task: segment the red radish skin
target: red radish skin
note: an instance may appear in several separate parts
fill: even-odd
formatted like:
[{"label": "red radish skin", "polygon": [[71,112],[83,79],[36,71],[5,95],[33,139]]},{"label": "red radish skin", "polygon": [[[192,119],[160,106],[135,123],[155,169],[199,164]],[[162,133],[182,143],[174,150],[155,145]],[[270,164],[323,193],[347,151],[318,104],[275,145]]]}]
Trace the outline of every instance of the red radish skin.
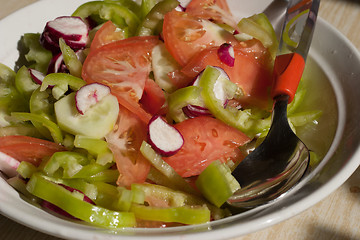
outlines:
[{"label": "red radish skin", "polygon": [[232,45],[228,43],[223,43],[219,48],[217,54],[218,52],[218,56],[221,61],[222,62],[227,65],[231,67],[233,67],[235,62],[235,58],[234,49]]},{"label": "red radish skin", "polygon": [[184,140],[181,134],[177,129],[170,125],[159,115],[154,115],[149,122],[148,127],[148,139],[149,143],[153,148],[157,152],[163,156],[169,156],[173,155],[180,150],[184,143]]},{"label": "red radish skin", "polygon": [[89,27],[82,19],[78,17],[67,16],[63,16],[55,19],[51,21],[47,22],[40,39],[42,45],[47,49],[55,53],[60,52],[59,43],[59,39],[63,38],[66,44],[72,48],[72,49],[77,50],[81,49],[85,47],[89,39]]},{"label": "red radish skin", "polygon": [[0,152],[0,171],[4,173],[9,177],[13,177],[17,175],[17,174],[16,170],[20,163],[19,161],[12,157],[2,152]]},{"label": "red radish skin", "polygon": [[101,99],[110,94],[110,89],[108,86],[101,84],[97,83],[93,83],[84,86],[79,89],[76,93],[75,98],[76,107],[79,113],[83,115],[90,107],[101,101]]},{"label": "red radish skin", "polygon": [[192,118],[202,116],[212,116],[211,112],[206,108],[204,107],[193,105],[188,105],[182,109],[186,116],[190,118]]},{"label": "red radish skin", "polygon": [[41,85],[45,76],[43,73],[34,69],[29,68],[28,70],[33,81],[38,84]]},{"label": "red radish skin", "polygon": [[53,73],[69,73],[69,71],[66,66],[63,60],[63,58],[62,53],[59,53],[55,55],[51,60],[48,67],[48,74]]}]

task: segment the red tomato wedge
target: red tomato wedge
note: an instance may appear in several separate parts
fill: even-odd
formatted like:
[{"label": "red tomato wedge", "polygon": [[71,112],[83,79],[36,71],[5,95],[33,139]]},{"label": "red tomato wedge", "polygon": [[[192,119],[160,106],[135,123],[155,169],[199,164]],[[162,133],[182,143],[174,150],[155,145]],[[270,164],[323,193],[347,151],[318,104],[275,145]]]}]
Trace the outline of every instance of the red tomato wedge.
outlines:
[{"label": "red tomato wedge", "polygon": [[56,143],[45,140],[40,139],[31,137],[18,135],[19,136],[8,136],[0,137],[0,151],[14,158],[19,161],[24,161],[29,162],[37,166],[39,165],[44,157],[52,156],[55,152],[67,150],[63,146]]},{"label": "red tomato wedge", "polygon": [[90,51],[92,51],[102,46],[110,43],[116,41],[121,40],[125,38],[125,36],[124,32],[118,29],[115,24],[110,21],[104,23],[102,27],[97,31],[92,42],[90,46]]},{"label": "red tomato wedge", "polygon": [[218,46],[225,42],[236,44],[237,41],[233,35],[216,24],[208,20],[193,16],[184,12],[179,12],[174,10],[164,15],[163,32],[163,37],[167,49],[178,63],[183,66],[197,53],[210,46]]},{"label": "red tomato wedge", "polygon": [[229,25],[235,29],[239,28],[237,26],[237,22],[232,15],[226,0],[193,0],[187,5],[186,10],[186,12],[195,16],[214,21],[218,23],[223,23]]},{"label": "red tomato wedge", "polygon": [[87,57],[83,65],[82,74],[82,78],[88,83],[98,82],[106,85],[110,87],[112,92],[118,99],[120,104],[121,104],[134,113],[142,120],[147,123],[152,116],[140,107],[139,100],[141,99],[145,85],[147,79],[151,70],[151,62],[150,55],[153,47],[159,43],[159,40],[157,36],[147,36],[145,37],[133,37],[113,42],[105,45],[91,52]]},{"label": "red tomato wedge", "polygon": [[143,122],[134,114],[124,107],[120,106],[119,117],[113,131],[105,136],[108,145],[114,156],[120,175],[117,181],[117,185],[128,187],[133,183],[142,183],[146,180],[150,167],[150,163],[144,158],[139,149],[143,141],[147,139],[147,125]]},{"label": "red tomato wedge", "polygon": [[231,160],[235,162],[242,160],[243,156],[238,148],[240,146],[250,141],[250,139],[243,133],[212,117],[201,116],[192,119],[188,119],[180,123],[174,125],[174,127],[180,131],[184,139],[184,145],[175,155],[163,158],[169,165],[173,167],[175,171],[183,177],[188,177],[198,175],[212,162],[218,159],[224,162]]},{"label": "red tomato wedge", "polygon": [[219,58],[217,52],[220,47],[213,47],[205,50],[196,55],[181,71],[184,74],[192,78],[196,77],[201,71],[205,69],[208,65],[220,67],[229,75],[230,80],[242,88],[245,94],[240,103],[248,106],[264,108],[265,109],[269,107],[271,102],[270,90],[272,85],[272,73],[268,65],[269,57],[270,56],[266,48],[265,49],[258,40],[251,40],[234,46],[234,50],[235,62],[233,68],[223,63]]},{"label": "red tomato wedge", "polygon": [[144,92],[142,97],[140,100],[140,102],[143,108],[148,112],[153,115],[157,114],[161,115],[166,113],[166,105],[165,107],[166,99],[165,94],[164,92],[155,81],[151,79],[147,79],[146,83],[145,84]]}]

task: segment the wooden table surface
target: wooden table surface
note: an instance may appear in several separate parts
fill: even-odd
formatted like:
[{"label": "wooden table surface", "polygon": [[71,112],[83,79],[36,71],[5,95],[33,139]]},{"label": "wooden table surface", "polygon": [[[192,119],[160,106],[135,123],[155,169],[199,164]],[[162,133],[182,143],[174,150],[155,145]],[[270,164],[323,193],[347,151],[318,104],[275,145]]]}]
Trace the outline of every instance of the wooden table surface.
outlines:
[{"label": "wooden table surface", "polygon": [[[238,237],[232,240],[275,240],[279,239],[304,240],[360,240],[360,167],[356,172],[339,188],[322,201],[304,212],[288,220],[263,230],[244,236]],[[360,50],[360,0],[322,0],[319,15],[338,29]],[[5,240],[13,240],[17,239],[26,240],[41,240],[45,239],[52,240],[58,239],[23,226],[0,215],[0,239]],[[14,1],[4,0],[0,0],[0,19],[10,14],[16,10],[37,1],[35,0],[20,0]]]}]

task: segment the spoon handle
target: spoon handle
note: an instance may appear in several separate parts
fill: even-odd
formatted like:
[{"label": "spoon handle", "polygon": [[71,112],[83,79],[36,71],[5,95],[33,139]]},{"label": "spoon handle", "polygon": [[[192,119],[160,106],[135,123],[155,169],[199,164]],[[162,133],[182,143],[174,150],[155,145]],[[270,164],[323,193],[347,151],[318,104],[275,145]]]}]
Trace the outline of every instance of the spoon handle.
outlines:
[{"label": "spoon handle", "polygon": [[282,55],[278,55],[275,60],[273,74],[274,80],[274,84],[272,90],[272,99],[280,95],[289,95],[289,104],[293,99],[302,76],[305,65],[305,61],[303,57],[299,54],[295,52],[295,53],[284,54]]}]

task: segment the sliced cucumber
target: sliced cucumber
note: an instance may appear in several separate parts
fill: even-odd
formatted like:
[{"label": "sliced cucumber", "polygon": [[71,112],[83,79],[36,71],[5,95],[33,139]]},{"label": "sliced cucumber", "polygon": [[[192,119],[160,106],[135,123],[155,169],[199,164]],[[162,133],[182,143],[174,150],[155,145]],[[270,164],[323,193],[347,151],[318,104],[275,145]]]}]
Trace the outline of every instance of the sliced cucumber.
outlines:
[{"label": "sliced cucumber", "polygon": [[106,96],[100,101],[89,109],[83,116],[77,111],[75,103],[75,93],[72,93],[64,97],[59,100],[54,104],[57,121],[61,129],[75,135],[81,135],[99,139],[103,137],[112,130],[116,122],[118,115],[119,111],[119,107],[118,102],[116,97],[110,94]]},{"label": "sliced cucumber", "polygon": [[168,75],[168,73],[175,71],[176,69],[180,69],[180,66],[170,54],[167,50],[165,46],[165,44],[159,44],[153,48],[152,53],[152,65],[154,76],[155,82],[163,89],[168,93],[172,93],[177,88],[171,80]]}]

